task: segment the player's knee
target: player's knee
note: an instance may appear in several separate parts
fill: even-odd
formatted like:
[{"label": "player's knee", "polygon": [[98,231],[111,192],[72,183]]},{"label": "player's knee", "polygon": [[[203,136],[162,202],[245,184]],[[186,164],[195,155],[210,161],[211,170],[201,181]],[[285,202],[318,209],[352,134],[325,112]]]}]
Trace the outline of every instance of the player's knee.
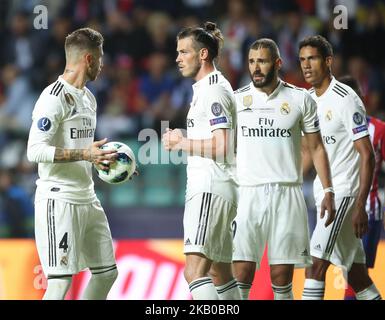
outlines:
[{"label": "player's knee", "polygon": [[251,284],[253,282],[255,271],[255,264],[253,263],[238,262],[234,262],[233,266],[233,270],[234,276],[239,282]]},{"label": "player's knee", "polygon": [[231,263],[213,263],[208,273],[212,280],[215,285],[221,285],[226,283],[230,281],[234,278],[231,267]]},{"label": "player's knee", "polygon": [[188,265],[186,265],[184,271],[184,276],[188,284],[195,280],[199,278],[205,276],[196,271],[197,270]]},{"label": "player's knee", "polygon": [[212,266],[209,271],[208,274],[213,280],[214,283],[219,283],[220,281],[221,276],[219,271]]},{"label": "player's knee", "polygon": [[105,275],[108,280],[112,284],[114,283],[118,276],[118,272],[117,268],[115,269],[114,269],[110,271]]},{"label": "player's knee", "polygon": [[348,275],[348,282],[355,292],[358,292],[368,287],[373,283],[368,273],[368,271],[365,265],[357,265],[353,264],[353,266],[349,272]]},{"label": "player's knee", "polygon": [[71,285],[72,281],[72,277],[67,277],[59,278],[53,277],[48,279],[47,285],[47,289],[44,295],[43,299],[46,300],[63,300],[65,297]]},{"label": "player's knee", "polygon": [[293,270],[290,268],[273,268],[271,265],[270,273],[271,281],[273,285],[278,286],[286,286],[292,283],[293,274]]},{"label": "player's knee", "polygon": [[106,285],[108,285],[112,286],[118,276],[118,272],[117,268],[101,273],[97,274],[92,274],[92,277],[96,280],[100,282],[102,282]]},{"label": "player's knee", "polygon": [[312,266],[306,269],[306,277],[320,281],[324,281],[325,279],[327,270],[330,264],[330,262],[326,260],[315,258],[313,256],[313,262]]}]

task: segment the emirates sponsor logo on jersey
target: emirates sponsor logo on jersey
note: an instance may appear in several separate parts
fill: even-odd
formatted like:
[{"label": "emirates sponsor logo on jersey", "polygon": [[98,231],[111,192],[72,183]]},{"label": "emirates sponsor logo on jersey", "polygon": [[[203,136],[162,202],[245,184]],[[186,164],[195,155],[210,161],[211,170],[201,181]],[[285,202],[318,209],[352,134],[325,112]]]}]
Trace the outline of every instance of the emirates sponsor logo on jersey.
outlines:
[{"label": "emirates sponsor logo on jersey", "polygon": [[241,130],[243,138],[244,137],[265,137],[290,138],[292,135],[291,129],[272,128],[262,127],[264,126],[253,128],[252,128],[245,126],[241,126]]},{"label": "emirates sponsor logo on jersey", "polygon": [[79,139],[90,138],[94,137],[95,129],[96,128],[84,129],[70,128],[70,135],[71,139]]},{"label": "emirates sponsor logo on jersey", "polygon": [[258,121],[258,127],[255,127],[251,128],[247,126],[241,126],[241,130],[243,138],[244,137],[257,137],[288,138],[292,136],[292,133],[290,128],[278,128],[274,127],[274,119],[266,118],[259,118]]},{"label": "emirates sponsor logo on jersey", "polygon": [[336,140],[335,136],[323,136],[323,140],[324,144],[328,145],[335,144],[336,142]]},{"label": "emirates sponsor logo on jersey", "polygon": [[194,127],[194,119],[191,119],[187,118],[187,127]]},{"label": "emirates sponsor logo on jersey", "polygon": [[92,121],[90,118],[84,117],[80,120],[82,120],[83,128],[70,128],[70,138],[72,139],[76,139],[93,138],[94,136],[95,131],[95,127],[93,127]]}]

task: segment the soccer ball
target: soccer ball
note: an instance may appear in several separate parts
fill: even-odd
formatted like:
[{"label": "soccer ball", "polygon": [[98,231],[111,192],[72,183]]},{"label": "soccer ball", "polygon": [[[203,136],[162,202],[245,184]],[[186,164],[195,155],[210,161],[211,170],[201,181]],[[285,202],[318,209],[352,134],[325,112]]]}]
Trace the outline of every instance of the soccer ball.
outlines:
[{"label": "soccer ball", "polygon": [[[114,163],[110,164],[108,169],[103,170],[96,165],[94,167],[100,179],[108,183],[113,184],[119,184],[124,182],[128,180],[132,175],[135,171],[136,167],[136,163],[135,156],[133,152],[130,147],[123,143],[119,142],[108,142],[100,147],[101,149],[106,150],[117,150],[118,157]],[[109,162],[105,162],[106,165]]]}]

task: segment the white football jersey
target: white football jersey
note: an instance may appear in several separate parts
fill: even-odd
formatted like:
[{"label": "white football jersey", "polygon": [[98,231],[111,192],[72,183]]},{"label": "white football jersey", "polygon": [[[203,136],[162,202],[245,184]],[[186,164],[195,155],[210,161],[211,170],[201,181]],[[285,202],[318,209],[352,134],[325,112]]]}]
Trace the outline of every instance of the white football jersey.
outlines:
[{"label": "white football jersey", "polygon": [[187,175],[186,200],[199,193],[206,192],[216,194],[231,202],[236,202],[236,190],[233,178],[234,165],[234,143],[235,137],[236,115],[234,94],[231,85],[222,75],[218,70],[215,70],[202,79],[193,84],[193,96],[190,108],[187,117],[187,138],[197,140],[212,138],[212,132],[217,129],[226,129],[230,130],[230,144],[228,150],[228,155],[226,161],[215,161],[206,157],[196,156],[188,156]]},{"label": "white football jersey", "polygon": [[238,183],[242,186],[252,186],[269,183],[288,183],[299,184],[303,182],[302,175],[301,140],[302,132],[307,133],[319,132],[319,126],[315,102],[307,91],[288,84],[280,80],[276,89],[269,95],[255,88],[252,82],[244,87],[239,89],[235,93],[237,105],[237,175]]},{"label": "white football jersey", "polygon": [[[354,196],[358,193],[359,187],[359,154],[354,147],[353,142],[356,140],[369,135],[367,126],[366,113],[363,103],[356,93],[348,86],[338,81],[333,77],[328,89],[321,96],[317,97],[314,88],[308,90],[317,103],[317,110],[320,122],[321,131],[324,143],[330,162],[334,192],[340,196]],[[315,196],[323,196],[322,186],[318,176],[317,176],[314,183],[314,192]]]},{"label": "white football jersey", "polygon": [[78,89],[66,82],[60,75],[56,82],[44,89],[35,105],[32,117],[33,122],[30,131],[28,143],[28,158],[38,163],[38,170],[39,178],[36,183],[37,187],[35,200],[48,199],[58,199],[73,203],[89,203],[96,200],[92,175],[92,164],[87,161],[81,161],[62,163],[53,163],[55,150],[56,147],[67,149],[86,149],[93,143],[96,124],[96,101],[93,95],[86,87]]}]

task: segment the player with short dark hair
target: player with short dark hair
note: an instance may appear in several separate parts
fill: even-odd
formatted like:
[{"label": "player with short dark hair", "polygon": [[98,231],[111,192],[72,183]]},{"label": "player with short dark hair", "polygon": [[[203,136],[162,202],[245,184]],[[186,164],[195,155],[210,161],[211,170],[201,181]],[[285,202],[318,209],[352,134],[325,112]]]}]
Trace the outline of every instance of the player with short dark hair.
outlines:
[{"label": "player with short dark hair", "polygon": [[[234,131],[236,124],[234,95],[230,84],[216,68],[214,61],[217,57],[223,41],[222,34],[214,23],[206,22],[203,28],[197,27],[183,29],[177,36],[177,56],[176,61],[182,76],[193,78],[196,82],[193,86],[193,97],[187,117],[187,137],[183,137],[181,130],[177,129],[167,131],[163,136],[163,143],[166,150],[182,150],[188,154],[186,197],[184,217],[184,251],[186,258],[186,265],[184,274],[194,299],[241,299],[237,284],[231,272],[232,242],[231,223],[236,213],[236,185],[232,177],[234,150]],[[210,268],[216,282],[214,283],[208,275]]]},{"label": "player with short dark hair", "polygon": [[[364,300],[382,299],[380,295],[368,274],[365,262],[365,255],[361,238],[367,232],[368,224],[368,219],[365,207],[373,176],[374,162],[374,153],[369,137],[365,108],[360,98],[350,87],[336,80],[331,73],[331,69],[333,57],[330,43],[323,37],[318,35],[306,38],[299,43],[299,58],[305,81],[314,86],[308,91],[317,103],[317,108],[323,140],[327,151],[330,162],[337,209],[336,219],[330,226],[325,226],[322,219],[317,218],[317,223],[311,239],[311,255],[313,259],[313,265],[306,269],[306,279],[302,298],[319,300],[324,298],[326,272],[331,263],[346,268],[348,272],[348,282],[355,290],[357,299]],[[314,183],[314,194],[318,212],[323,192],[318,176]]]},{"label": "player with short dark hair", "polygon": [[92,163],[104,167],[102,161],[115,162],[115,150],[105,151],[99,149],[108,139],[93,142],[96,125],[96,112],[97,104],[95,98],[85,84],[96,79],[102,68],[103,47],[103,36],[98,32],[89,28],[82,28],[75,31],[67,36],[65,43],[66,65],[64,72],[56,81],[43,90],[35,106],[32,116],[33,121],[29,136],[27,154],[29,160],[38,163],[39,178],[36,182],[37,186],[35,200],[35,235],[38,254],[49,284],[43,299],[64,299],[72,280],[72,276],[88,267],[92,273],[92,277],[83,295],[83,299],[105,299],[117,276],[117,269],[114,254],[111,234],[106,216],[95,193],[92,177]]}]

